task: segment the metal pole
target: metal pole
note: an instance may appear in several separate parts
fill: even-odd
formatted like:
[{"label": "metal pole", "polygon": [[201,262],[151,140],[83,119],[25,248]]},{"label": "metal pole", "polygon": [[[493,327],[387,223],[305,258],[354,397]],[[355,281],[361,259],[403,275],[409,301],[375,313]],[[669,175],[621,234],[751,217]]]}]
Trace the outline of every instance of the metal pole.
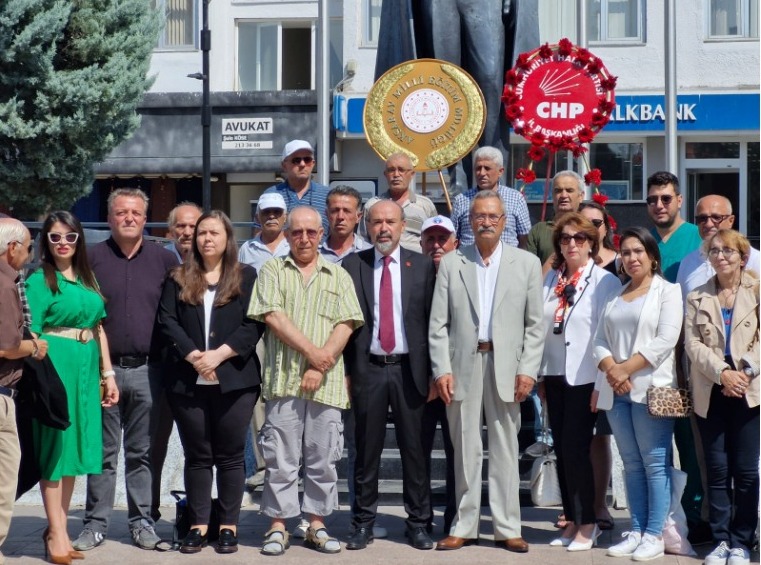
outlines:
[{"label": "metal pole", "polygon": [[317,105],[319,137],[317,147],[317,179],[321,184],[329,185],[330,144],[329,139],[330,126],[329,122],[330,108],[329,70],[330,66],[328,0],[318,0],[317,53],[316,61],[317,67]]},{"label": "metal pole", "polygon": [[[587,0],[577,0],[576,4],[577,14],[577,45],[584,48],[588,48],[588,29]],[[587,162],[584,158],[579,158],[577,161],[578,172],[582,177],[589,172],[589,168]],[[584,198],[587,200],[591,199],[592,194],[590,188],[585,183],[584,188],[585,193]],[[582,145],[589,151],[590,144],[587,143]]]},{"label": "metal pole", "polygon": [[208,212],[211,208],[211,200],[210,127],[211,123],[210,90],[210,68],[209,54],[211,47],[211,32],[209,28],[209,4],[211,0],[202,0],[202,22],[201,39],[202,61],[202,79],[203,83],[202,98],[202,166],[203,173],[202,196],[203,209]]},{"label": "metal pole", "polygon": [[677,126],[676,69],[676,35],[675,0],[666,0],[665,5],[665,99],[666,106],[665,111],[665,142],[666,170],[674,174],[679,174],[678,165]]}]

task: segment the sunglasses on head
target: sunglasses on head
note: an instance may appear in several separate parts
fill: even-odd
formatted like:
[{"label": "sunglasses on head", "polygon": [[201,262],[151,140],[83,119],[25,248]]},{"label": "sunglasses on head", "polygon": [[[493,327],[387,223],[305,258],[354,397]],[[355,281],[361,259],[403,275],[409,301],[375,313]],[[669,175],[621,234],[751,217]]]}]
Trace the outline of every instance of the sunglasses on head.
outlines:
[{"label": "sunglasses on head", "polygon": [[307,165],[311,164],[314,160],[315,159],[311,156],[305,156],[301,157],[298,156],[290,158],[290,162],[294,165],[298,165],[302,162]]},{"label": "sunglasses on head", "polygon": [[63,240],[65,243],[73,245],[78,241],[79,234],[75,232],[71,232],[64,234],[59,233],[55,232],[49,232],[47,236],[50,243],[57,244]]},{"label": "sunglasses on head", "polygon": [[590,219],[591,223],[596,227],[594,228],[598,228],[604,224],[604,220],[600,219]]},{"label": "sunglasses on head", "polygon": [[676,196],[672,195],[654,195],[646,197],[646,201],[649,206],[656,206],[660,198],[660,200],[664,206],[669,206]]},{"label": "sunglasses on head", "polygon": [[560,236],[560,245],[566,245],[570,244],[571,240],[575,241],[576,245],[580,246],[584,244],[588,239],[586,235],[582,233],[577,233],[572,235],[564,233]]}]

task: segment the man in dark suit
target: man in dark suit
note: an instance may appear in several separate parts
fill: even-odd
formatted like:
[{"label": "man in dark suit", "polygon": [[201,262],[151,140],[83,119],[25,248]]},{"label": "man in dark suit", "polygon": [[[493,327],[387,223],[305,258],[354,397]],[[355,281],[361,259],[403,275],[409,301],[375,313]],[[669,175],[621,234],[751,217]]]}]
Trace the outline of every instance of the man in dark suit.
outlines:
[{"label": "man in dark suit", "polygon": [[344,352],[350,383],[351,400],[355,415],[357,456],[355,470],[354,532],[347,542],[347,549],[363,549],[373,541],[372,529],[377,510],[379,465],[384,442],[387,413],[390,404],[393,413],[398,444],[403,465],[403,498],[407,515],[407,535],[412,546],[418,549],[431,549],[433,544],[425,529],[430,517],[429,479],[421,437],[422,422],[431,376],[427,331],[436,271],[430,258],[400,247],[399,242],[405,227],[403,209],[391,200],[380,200],[368,212],[367,228],[375,248],[347,256],[343,262],[355,285],[366,324],[354,333]]}]

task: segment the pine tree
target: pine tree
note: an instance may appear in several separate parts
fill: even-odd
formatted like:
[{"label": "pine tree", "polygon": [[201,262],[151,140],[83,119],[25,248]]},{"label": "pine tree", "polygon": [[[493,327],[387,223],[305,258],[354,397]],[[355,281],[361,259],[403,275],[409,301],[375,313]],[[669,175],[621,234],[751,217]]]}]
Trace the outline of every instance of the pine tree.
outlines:
[{"label": "pine tree", "polygon": [[76,200],[90,193],[94,166],[138,127],[137,105],[152,82],[148,75],[150,57],[158,38],[159,18],[150,0],[0,0],[0,203],[12,210],[16,217],[31,219],[49,210],[70,208]]}]

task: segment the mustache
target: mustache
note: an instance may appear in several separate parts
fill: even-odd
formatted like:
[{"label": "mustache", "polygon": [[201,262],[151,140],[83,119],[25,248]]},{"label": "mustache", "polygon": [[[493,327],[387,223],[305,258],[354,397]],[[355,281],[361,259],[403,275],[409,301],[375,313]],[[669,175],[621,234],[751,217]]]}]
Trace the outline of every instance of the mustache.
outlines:
[{"label": "mustache", "polygon": [[478,234],[487,233],[495,233],[496,231],[494,227],[488,226],[480,226],[477,231]]}]

